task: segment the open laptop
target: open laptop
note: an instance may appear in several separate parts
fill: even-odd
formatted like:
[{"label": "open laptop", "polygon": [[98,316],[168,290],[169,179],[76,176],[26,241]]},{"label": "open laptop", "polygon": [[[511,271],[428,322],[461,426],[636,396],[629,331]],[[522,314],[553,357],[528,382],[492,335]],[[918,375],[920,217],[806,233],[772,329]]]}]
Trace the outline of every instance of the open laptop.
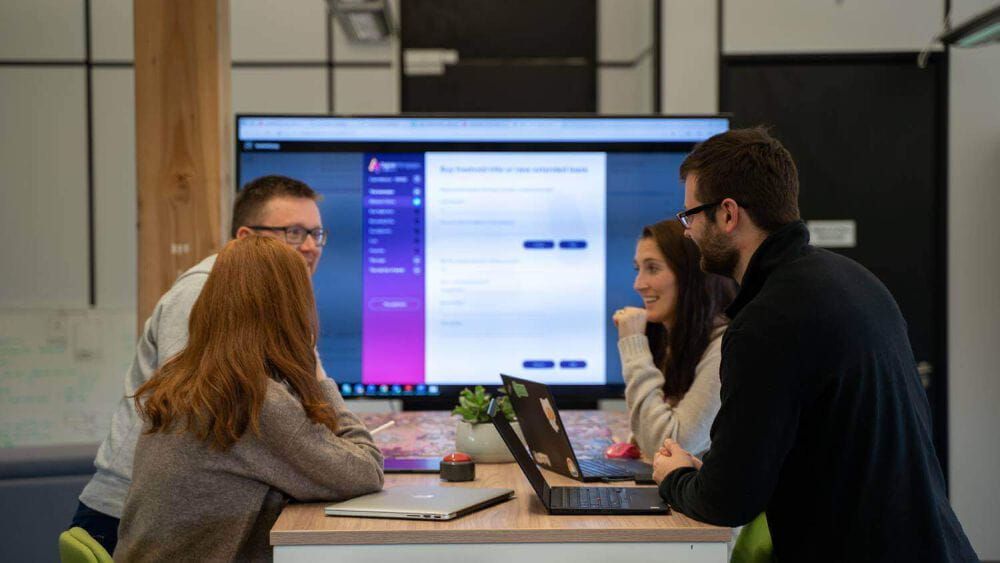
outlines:
[{"label": "open laptop", "polygon": [[664,514],[670,511],[655,487],[592,487],[584,486],[562,487],[550,487],[541,472],[532,460],[524,446],[503,414],[497,412],[496,399],[492,399],[487,412],[495,427],[544,506],[550,514],[557,515],[605,514],[614,515]]},{"label": "open laptop", "polygon": [[503,383],[518,419],[528,447],[535,462],[553,471],[580,481],[610,481],[635,480],[636,475],[646,476],[652,473],[652,468],[648,463],[631,459],[578,458],[575,454],[554,400],[545,384],[501,374]]},{"label": "open laptop", "polygon": [[449,520],[513,498],[515,492],[511,489],[446,486],[398,486],[329,505],[324,509],[327,516],[348,516],[382,518],[429,520]]}]

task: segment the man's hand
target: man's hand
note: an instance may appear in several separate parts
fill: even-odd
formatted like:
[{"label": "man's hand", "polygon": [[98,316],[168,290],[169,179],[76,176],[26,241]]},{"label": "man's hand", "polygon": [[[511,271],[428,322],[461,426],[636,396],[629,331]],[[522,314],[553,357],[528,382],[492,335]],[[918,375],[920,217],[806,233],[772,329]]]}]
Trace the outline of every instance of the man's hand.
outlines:
[{"label": "man's hand", "polygon": [[645,309],[631,306],[617,310],[613,315],[612,319],[618,330],[620,339],[636,334],[645,334],[647,319],[647,313]]},{"label": "man's hand", "polygon": [[653,479],[659,485],[666,476],[676,469],[683,467],[691,467],[697,469],[702,468],[702,462],[697,458],[685,450],[675,441],[671,439],[667,439],[659,451],[655,454],[653,465]]}]

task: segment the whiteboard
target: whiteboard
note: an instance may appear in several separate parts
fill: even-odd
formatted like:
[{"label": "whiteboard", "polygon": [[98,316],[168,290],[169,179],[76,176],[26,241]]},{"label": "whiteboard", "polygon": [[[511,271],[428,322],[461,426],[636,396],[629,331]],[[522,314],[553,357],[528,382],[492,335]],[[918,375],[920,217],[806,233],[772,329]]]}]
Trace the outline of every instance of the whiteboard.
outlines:
[{"label": "whiteboard", "polygon": [[123,309],[103,310],[0,309],[0,448],[65,444],[98,443],[106,436],[113,411],[124,393],[124,380],[133,357],[137,335],[136,311]]}]

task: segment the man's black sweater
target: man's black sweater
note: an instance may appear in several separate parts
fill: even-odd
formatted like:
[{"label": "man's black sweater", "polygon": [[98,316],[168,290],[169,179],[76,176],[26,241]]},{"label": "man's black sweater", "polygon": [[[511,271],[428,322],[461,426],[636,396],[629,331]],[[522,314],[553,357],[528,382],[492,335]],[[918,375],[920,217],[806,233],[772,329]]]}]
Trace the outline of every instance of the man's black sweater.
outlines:
[{"label": "man's black sweater", "polygon": [[732,320],[723,340],[721,369],[721,408],[711,430],[711,448],[700,471],[684,468],[673,471],[660,483],[660,495],[676,509],[696,519],[716,525],[739,526],[766,510],[776,558],[782,561],[978,561],[948,502],[941,469],[932,446],[928,404],[918,376],[903,317],[890,293],[877,278],[853,260],[809,245],[807,228],[798,221],[780,229],[766,239],[751,258],[739,293],[727,313]]}]

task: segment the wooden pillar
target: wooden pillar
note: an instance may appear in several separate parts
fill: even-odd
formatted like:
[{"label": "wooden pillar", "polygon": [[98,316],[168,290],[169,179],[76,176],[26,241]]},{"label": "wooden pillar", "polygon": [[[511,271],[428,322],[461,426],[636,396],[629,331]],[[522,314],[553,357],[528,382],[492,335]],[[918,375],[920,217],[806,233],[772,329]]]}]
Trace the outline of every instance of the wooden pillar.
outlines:
[{"label": "wooden pillar", "polygon": [[138,205],[138,321],[140,327],[179,274],[219,249],[225,237],[232,193],[232,118],[230,104],[230,77],[229,0],[134,0],[136,143]]}]

